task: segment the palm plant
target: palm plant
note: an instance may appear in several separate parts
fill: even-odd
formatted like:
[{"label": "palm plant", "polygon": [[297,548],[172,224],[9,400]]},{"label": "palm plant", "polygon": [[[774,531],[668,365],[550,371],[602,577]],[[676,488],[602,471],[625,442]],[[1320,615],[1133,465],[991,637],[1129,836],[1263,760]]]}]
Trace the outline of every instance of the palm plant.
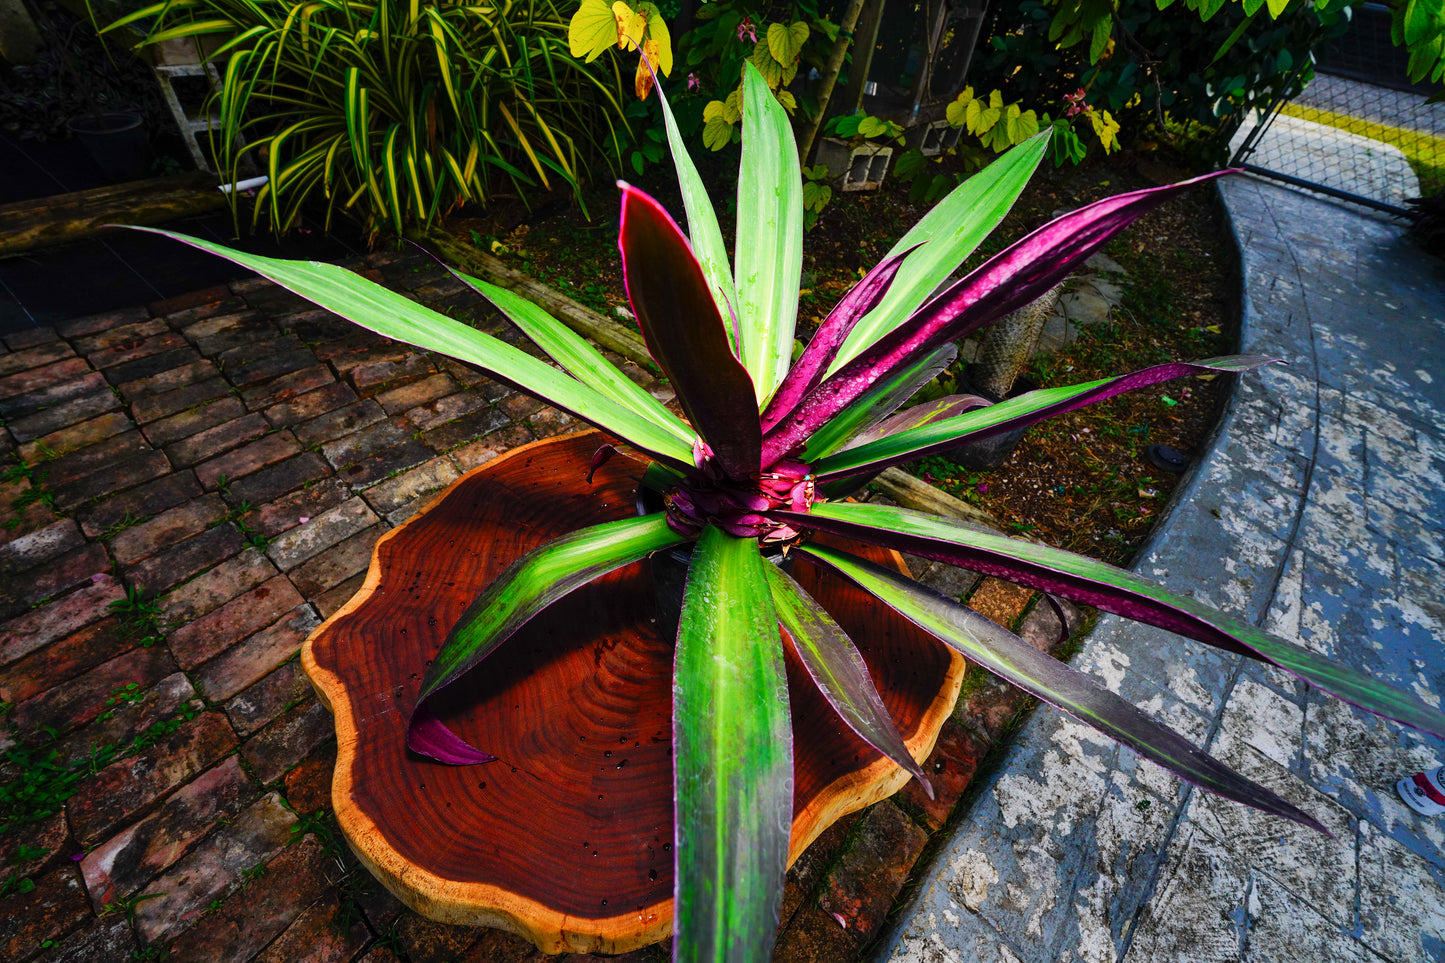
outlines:
[{"label": "palm plant", "polygon": [[780,628],[839,714],[859,735],[927,786],[927,778],[906,750],[856,650],[831,616],[782,570],[764,561],[758,547],[780,546],[839,573],[979,664],[1208,790],[1318,829],[1321,824],[1280,797],[1235,773],[1118,696],[973,611],[894,572],[809,539],[814,532],[835,533],[1004,577],[1282,667],[1334,696],[1431,732],[1445,732],[1445,716],[1368,677],[1132,574],[1083,557],[898,508],[838,499],[871,473],[935,450],[995,434],[1135,388],[1198,372],[1241,372],[1268,361],[1240,356],[1162,365],[1119,377],[1037,391],[994,405],[962,397],[890,414],[953,354],[951,342],[1034,300],[1136,217],[1208,177],[1103,200],[1044,225],[935,297],[928,295],[1002,218],[1045,153],[1046,134],[1016,147],[937,205],[833,310],[796,362],[790,364],[801,257],[803,193],[789,120],[755,69],[746,68],[735,268],[731,269],[711,203],[667,110],[664,114],[691,227],[691,241],[655,199],[623,183],[620,246],[629,298],[652,352],[687,415],[682,420],[606,362],[596,350],[529,302],[483,281],[468,279],[556,363],[556,367],[333,266],[272,260],[192,239],[181,240],[231,259],[372,330],[473,364],[618,438],[616,448],[649,464],[641,483],[662,493],[662,511],[578,530],[517,560],[481,594],[453,628],[427,673],[409,724],[410,747],[447,764],[477,764],[492,758],[450,732],[430,709],[431,697],[476,665],[552,601],[603,574],[674,545],[693,543],[676,640],[673,713],[675,848],[674,955],[681,960],[766,959],[777,927],[792,813],[792,747]]},{"label": "palm plant", "polygon": [[463,202],[484,200],[500,182],[523,194],[558,179],[576,189],[622,115],[623,77],[588,70],[568,53],[567,23],[551,0],[511,0],[484,6],[445,0],[427,3],[372,0],[161,0],[114,22],[107,31],[135,23],[147,26],[144,45],[185,37],[218,36],[226,39],[213,57],[226,59],[221,88],[213,99],[217,120],[211,143],[225,175],[238,181],[244,164],[255,161],[270,179],[258,192],[255,213],[279,233],[293,226],[303,203],[323,198],[328,220],[337,209],[351,213],[372,233],[428,223]]}]

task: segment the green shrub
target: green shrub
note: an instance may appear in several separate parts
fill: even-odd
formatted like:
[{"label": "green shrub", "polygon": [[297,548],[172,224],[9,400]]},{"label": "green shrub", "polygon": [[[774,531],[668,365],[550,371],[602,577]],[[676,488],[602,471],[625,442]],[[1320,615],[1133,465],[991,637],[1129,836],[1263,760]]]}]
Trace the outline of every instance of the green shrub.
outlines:
[{"label": "green shrub", "polygon": [[279,233],[293,226],[304,204],[320,199],[328,221],[339,208],[356,218],[372,233],[428,223],[463,202],[484,200],[499,187],[523,194],[564,181],[575,192],[622,117],[622,94],[629,86],[614,68],[590,72],[568,54],[567,18],[552,0],[504,0],[496,5],[383,0],[163,0],[117,21],[108,30],[135,22],[148,30],[143,44],[189,36],[216,35],[227,39],[216,57],[225,58],[222,88],[211,104],[219,121],[212,131],[213,151],[227,178],[243,179],[246,160],[253,160],[270,181],[257,193],[255,215]]},{"label": "green shrub", "polygon": [[1285,8],[1275,20],[1258,4],[1223,3],[1206,12],[1181,2],[1162,10],[1156,0],[1122,0],[1116,5],[1091,6],[1086,0],[1026,0],[1018,5],[999,7],[984,49],[979,49],[972,78],[977,87],[1001,86],[1006,99],[1018,99],[1029,105],[1059,105],[1067,95],[1083,88],[1091,105],[1114,114],[1127,132],[1136,134],[1153,120],[1200,125],[1221,147],[1249,111],[1266,108],[1277,96],[1295,93],[1314,76],[1310,48],[1344,28],[1344,0],[1331,0]]}]

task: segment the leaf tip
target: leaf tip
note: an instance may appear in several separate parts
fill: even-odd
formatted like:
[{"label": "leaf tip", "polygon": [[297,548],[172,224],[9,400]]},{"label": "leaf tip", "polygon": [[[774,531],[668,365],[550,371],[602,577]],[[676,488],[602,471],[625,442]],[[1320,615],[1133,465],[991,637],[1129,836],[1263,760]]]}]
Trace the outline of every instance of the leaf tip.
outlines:
[{"label": "leaf tip", "polygon": [[463,740],[449,729],[430,709],[424,700],[415,709],[407,731],[407,747],[410,751],[449,765],[472,765],[493,762],[497,757],[482,751]]}]

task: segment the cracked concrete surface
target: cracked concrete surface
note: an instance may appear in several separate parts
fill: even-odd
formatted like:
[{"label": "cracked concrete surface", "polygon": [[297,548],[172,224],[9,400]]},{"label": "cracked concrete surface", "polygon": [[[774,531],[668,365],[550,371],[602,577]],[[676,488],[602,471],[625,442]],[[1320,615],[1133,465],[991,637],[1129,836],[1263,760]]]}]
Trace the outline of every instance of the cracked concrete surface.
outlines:
[{"label": "cracked concrete surface", "polygon": [[[1119,961],[1445,961],[1445,820],[1418,816],[1397,798],[1392,783],[1404,774],[1445,763],[1445,743],[1330,700],[1286,674],[1126,620],[1104,617],[1073,663],[1238,769],[1304,808],[1331,830],[1330,838],[1193,789],[1056,711],[1038,710],[973,800],[884,942],[878,958],[898,963],[1115,963]],[[1445,692],[1445,544],[1440,521],[1445,512],[1445,267],[1413,248],[1391,220],[1243,176],[1220,183],[1244,260],[1244,350],[1290,360],[1242,379],[1210,455],[1196,469],[1135,567],[1168,585],[1404,688],[1434,706]]]}]

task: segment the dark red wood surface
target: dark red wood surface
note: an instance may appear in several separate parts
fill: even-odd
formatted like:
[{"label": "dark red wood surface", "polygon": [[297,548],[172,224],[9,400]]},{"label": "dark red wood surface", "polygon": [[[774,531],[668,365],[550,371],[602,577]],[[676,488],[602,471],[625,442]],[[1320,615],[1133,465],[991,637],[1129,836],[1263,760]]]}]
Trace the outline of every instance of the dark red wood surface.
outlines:
[{"label": "dark red wood surface", "polygon": [[[615,457],[587,485],[582,476],[601,438],[590,432],[529,447],[461,480],[443,499],[382,543],[373,562],[381,577],[364,601],[330,621],[311,640],[311,659],[345,686],[350,719],[358,744],[347,779],[351,800],[403,859],[446,879],[491,884],[572,917],[603,918],[631,912],[649,916],[670,899],[672,887],[670,729],[672,641],[655,608],[647,561],[629,566],[559,601],[438,698],[438,713],[465,738],[500,759],[482,766],[450,767],[410,754],[404,747],[405,725],[423,674],[454,621],[485,585],[519,555],[575,528],[633,514],[637,464]],[[952,663],[948,651],[883,605],[801,561],[793,573],[857,642],[905,739],[917,731]],[[846,728],[791,658],[788,671],[795,736],[796,812],[840,780],[877,762],[878,756]],[[855,546],[866,557],[893,565],[891,553]]]}]

